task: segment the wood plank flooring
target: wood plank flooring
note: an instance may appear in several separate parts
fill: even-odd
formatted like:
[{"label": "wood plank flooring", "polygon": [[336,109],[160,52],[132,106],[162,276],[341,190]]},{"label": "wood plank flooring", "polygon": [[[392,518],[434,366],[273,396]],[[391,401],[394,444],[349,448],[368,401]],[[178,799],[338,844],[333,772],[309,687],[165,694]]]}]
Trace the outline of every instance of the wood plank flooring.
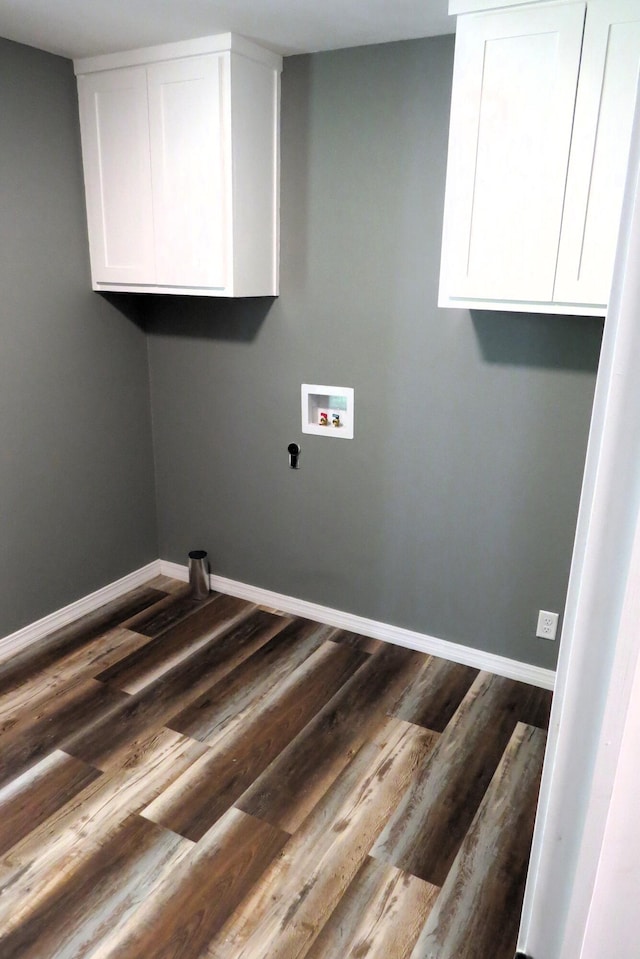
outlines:
[{"label": "wood plank flooring", "polygon": [[14,655],[0,655],[0,957],[10,959],[513,959],[544,749],[551,694],[536,688],[214,593],[196,603],[182,583],[159,578]]}]

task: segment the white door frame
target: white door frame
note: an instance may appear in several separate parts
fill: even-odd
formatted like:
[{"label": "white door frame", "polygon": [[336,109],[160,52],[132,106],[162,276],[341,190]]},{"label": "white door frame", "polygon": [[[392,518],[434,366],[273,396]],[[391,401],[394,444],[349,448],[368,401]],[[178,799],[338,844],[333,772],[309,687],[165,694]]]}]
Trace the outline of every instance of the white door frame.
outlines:
[{"label": "white door frame", "polygon": [[[636,112],[614,277],[601,354],[569,586],[551,722],[518,949],[533,959],[598,959],[610,955],[620,959],[637,957],[640,918],[631,907],[623,917],[609,915],[613,901],[608,883],[631,864],[621,854],[618,816],[629,810],[625,790],[639,776],[628,760],[640,716],[640,705],[631,695],[639,684],[640,549],[640,100]],[[634,820],[626,824],[627,849],[640,848],[640,831]],[[640,855],[627,879],[640,885]],[[608,947],[598,952],[598,938],[606,928]]]}]

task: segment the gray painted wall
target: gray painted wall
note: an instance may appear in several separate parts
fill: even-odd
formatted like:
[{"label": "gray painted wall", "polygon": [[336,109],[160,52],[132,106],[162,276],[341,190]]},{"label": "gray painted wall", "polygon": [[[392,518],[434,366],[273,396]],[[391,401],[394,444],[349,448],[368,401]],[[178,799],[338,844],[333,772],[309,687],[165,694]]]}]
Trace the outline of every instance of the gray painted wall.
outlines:
[{"label": "gray painted wall", "polygon": [[[556,647],[533,638],[537,608],[563,609],[602,326],[599,320],[438,310],[436,306],[453,38],[439,38],[286,59],[283,79],[281,296],[275,300],[224,301],[166,297],[100,297],[90,291],[75,85],[69,61],[0,40],[0,289],[0,402],[2,535],[0,549],[0,635],[9,632],[160,556],[183,563],[190,548],[208,548],[215,571],[232,578],[544,666],[554,666]],[[356,436],[352,442],[300,434],[299,392],[302,381],[356,387]],[[160,546],[157,541],[144,316],[149,336]],[[294,439],[302,445],[301,470],[288,470],[286,447]]]},{"label": "gray painted wall", "polygon": [[0,636],[15,630],[158,557],[157,546],[145,331],[90,289],[75,80],[70,61],[0,39],[0,505]]},{"label": "gray painted wall", "polygon": [[[184,564],[189,548],[207,548],[215,571],[228,577],[532,663],[553,668],[557,646],[534,638],[537,609],[563,610],[602,328],[595,319],[438,310],[436,306],[453,47],[453,38],[438,38],[286,59],[282,95],[282,290],[279,299],[231,302],[157,297],[147,302],[161,557]],[[302,382],[355,386],[355,440],[348,441],[301,435],[299,393]],[[301,470],[288,470],[286,447],[292,440],[302,444]]]}]

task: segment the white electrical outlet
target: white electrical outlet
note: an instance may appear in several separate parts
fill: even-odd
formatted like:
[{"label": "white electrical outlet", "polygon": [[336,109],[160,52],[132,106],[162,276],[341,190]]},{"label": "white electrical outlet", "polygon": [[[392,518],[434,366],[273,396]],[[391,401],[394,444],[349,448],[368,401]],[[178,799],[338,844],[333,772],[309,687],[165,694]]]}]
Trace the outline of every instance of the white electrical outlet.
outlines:
[{"label": "white electrical outlet", "polygon": [[536,637],[548,640],[555,640],[559,616],[558,613],[542,610],[540,609],[537,624]]}]

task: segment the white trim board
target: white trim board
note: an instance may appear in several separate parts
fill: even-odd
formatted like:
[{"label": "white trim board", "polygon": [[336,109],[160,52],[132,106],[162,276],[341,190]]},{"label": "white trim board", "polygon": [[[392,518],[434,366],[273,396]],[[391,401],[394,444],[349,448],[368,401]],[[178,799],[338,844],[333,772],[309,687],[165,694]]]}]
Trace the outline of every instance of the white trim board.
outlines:
[{"label": "white trim board", "polygon": [[110,584],[97,590],[25,627],[0,639],[0,661],[20,651],[50,633],[93,611],[133,589],[144,584],[154,577],[161,574],[161,560],[154,561]]},{"label": "white trim board", "polygon": [[[555,682],[555,671],[542,668],[403,628],[365,618],[354,614],[337,610],[307,601],[211,574],[210,579],[211,588],[220,592],[333,626],[433,655],[509,678],[552,690]],[[182,581],[188,581],[188,567],[160,560],[160,573]]]},{"label": "white trim board", "polygon": [[[547,689],[554,689],[555,672],[407,629],[383,623],[300,599],[212,574],[210,578],[211,588],[220,592],[340,628],[433,655]],[[0,639],[0,662],[46,635],[158,576],[165,575],[184,582],[188,582],[188,567],[163,560],[156,560],[120,579],[19,630]]]}]

